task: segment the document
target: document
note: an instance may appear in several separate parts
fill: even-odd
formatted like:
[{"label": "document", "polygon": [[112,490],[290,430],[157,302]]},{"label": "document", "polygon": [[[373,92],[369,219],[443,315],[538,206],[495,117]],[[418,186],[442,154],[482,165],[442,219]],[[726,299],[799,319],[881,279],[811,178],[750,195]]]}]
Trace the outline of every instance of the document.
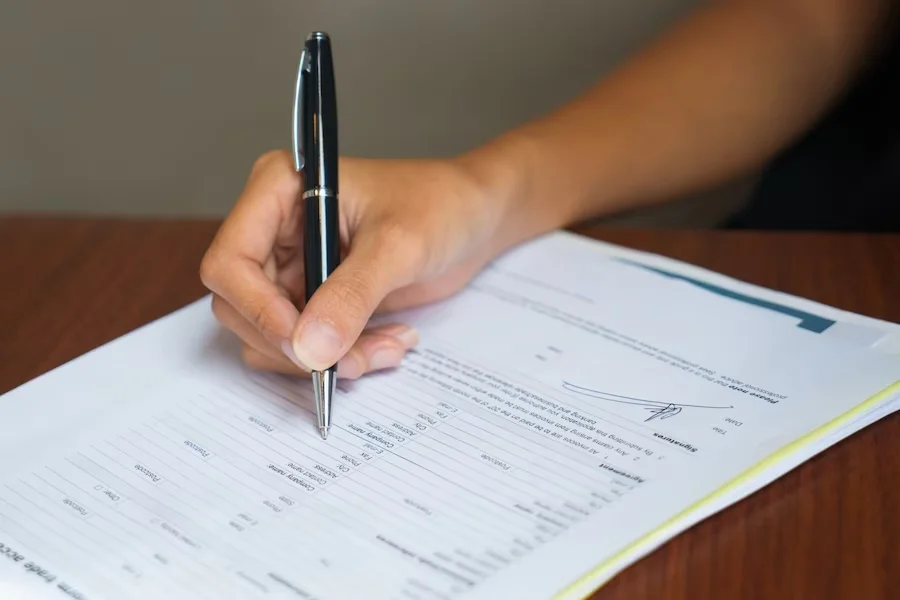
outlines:
[{"label": "document", "polygon": [[236,340],[216,324],[205,298],[0,396],[0,597],[95,600],[161,598],[410,599],[583,598],[634,561],[693,524],[757,489],[843,437],[899,408],[900,374],[896,326],[754,287],[674,261],[555,232],[503,255],[450,300],[396,315],[420,330],[421,343],[397,369],[339,383],[332,433],[325,442],[318,436],[309,381],[250,370],[240,362]]}]

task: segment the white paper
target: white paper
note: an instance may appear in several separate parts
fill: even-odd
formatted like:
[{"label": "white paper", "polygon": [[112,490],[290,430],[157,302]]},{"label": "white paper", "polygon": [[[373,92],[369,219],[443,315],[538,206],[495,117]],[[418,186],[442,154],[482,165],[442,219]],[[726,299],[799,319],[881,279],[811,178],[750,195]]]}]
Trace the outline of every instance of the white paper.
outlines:
[{"label": "white paper", "polygon": [[[892,326],[799,302],[791,306],[836,322],[820,333],[796,325],[803,319],[733,299],[623,261],[610,247],[561,234],[535,241],[501,258],[453,300],[402,315],[421,330],[421,344],[400,369],[341,384],[335,407],[335,429],[327,441],[320,440],[312,416],[309,383],[246,370],[238,360],[234,341],[217,327],[203,300],[0,397],[0,595],[4,598],[442,598],[551,597],[578,579],[586,591],[674,534],[769,481],[834,440],[897,407],[888,400],[749,483],[663,528],[663,524],[781,448],[841,415],[900,379],[900,359],[877,349],[892,333]],[[582,577],[603,561],[611,561],[606,572]]]}]

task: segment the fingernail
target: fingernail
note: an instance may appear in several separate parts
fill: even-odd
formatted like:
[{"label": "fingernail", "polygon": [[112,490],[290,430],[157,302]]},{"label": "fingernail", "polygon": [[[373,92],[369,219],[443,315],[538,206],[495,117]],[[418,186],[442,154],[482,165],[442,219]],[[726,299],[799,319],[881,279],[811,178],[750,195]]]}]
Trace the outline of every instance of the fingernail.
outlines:
[{"label": "fingernail", "polygon": [[402,361],[404,354],[400,349],[385,348],[377,351],[371,356],[369,363],[370,370],[374,371],[391,368],[398,366]]},{"label": "fingernail", "polygon": [[284,353],[290,361],[300,368],[306,371],[311,370],[299,360],[296,355],[291,345],[287,340],[283,340],[281,344],[282,349]]},{"label": "fingernail", "polygon": [[419,334],[417,330],[404,324],[397,323],[383,326],[378,328],[378,332],[383,334],[392,336],[400,341],[404,348],[409,349],[418,344],[419,340]]},{"label": "fingernail", "polygon": [[338,332],[331,326],[319,321],[313,321],[304,327],[293,344],[293,348],[295,355],[300,362],[307,365],[313,369],[324,369],[329,367],[337,361],[342,345]]}]

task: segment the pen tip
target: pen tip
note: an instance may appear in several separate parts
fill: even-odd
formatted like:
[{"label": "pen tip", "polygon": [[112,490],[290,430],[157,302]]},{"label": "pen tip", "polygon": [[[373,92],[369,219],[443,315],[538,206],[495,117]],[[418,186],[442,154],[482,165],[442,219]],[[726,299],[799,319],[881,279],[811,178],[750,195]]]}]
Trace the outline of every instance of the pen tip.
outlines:
[{"label": "pen tip", "polygon": [[320,427],[319,429],[321,436],[323,440],[326,440],[328,436],[328,428],[326,427]]}]

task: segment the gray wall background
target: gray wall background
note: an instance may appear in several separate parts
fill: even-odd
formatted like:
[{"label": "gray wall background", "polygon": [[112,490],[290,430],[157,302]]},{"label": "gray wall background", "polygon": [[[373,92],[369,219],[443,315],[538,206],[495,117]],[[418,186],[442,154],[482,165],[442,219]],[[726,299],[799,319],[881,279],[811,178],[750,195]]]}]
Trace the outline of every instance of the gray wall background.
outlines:
[{"label": "gray wall background", "polygon": [[[104,213],[159,216],[222,216],[229,210],[255,157],[272,147],[289,147],[291,98],[299,51],[308,31],[323,28],[335,38],[342,153],[373,156],[434,156],[462,151],[568,100],[693,7],[696,0],[292,0],[82,0],[0,0],[0,211]],[[703,224],[718,215],[734,196],[727,190],[637,217],[642,223]]]}]

